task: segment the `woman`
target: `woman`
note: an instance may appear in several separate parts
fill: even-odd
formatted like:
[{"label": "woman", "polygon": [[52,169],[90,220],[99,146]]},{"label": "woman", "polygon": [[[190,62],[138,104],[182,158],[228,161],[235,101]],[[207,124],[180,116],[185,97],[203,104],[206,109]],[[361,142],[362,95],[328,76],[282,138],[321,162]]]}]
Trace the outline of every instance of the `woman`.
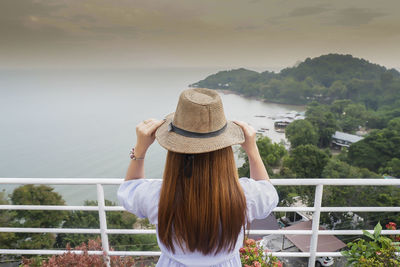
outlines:
[{"label": "woman", "polygon": [[[239,250],[243,243],[244,229],[252,220],[266,218],[277,204],[278,197],[275,189],[269,181],[269,177],[258,151],[255,130],[245,123],[226,121],[221,100],[216,91],[205,89],[188,89],[181,93],[175,113],[168,115],[165,120],[160,121],[153,119],[146,120],[136,126],[137,142],[131,153],[132,160],[128,169],[125,181],[119,188],[118,197],[122,205],[129,211],[142,218],[147,217],[151,223],[156,225],[158,243],[162,253],[156,266],[241,266]],[[163,180],[151,181],[144,179],[144,162],[146,151],[156,138],[160,145],[168,150]],[[250,179],[244,178],[239,179],[231,146],[239,143],[248,155],[250,167]]]}]

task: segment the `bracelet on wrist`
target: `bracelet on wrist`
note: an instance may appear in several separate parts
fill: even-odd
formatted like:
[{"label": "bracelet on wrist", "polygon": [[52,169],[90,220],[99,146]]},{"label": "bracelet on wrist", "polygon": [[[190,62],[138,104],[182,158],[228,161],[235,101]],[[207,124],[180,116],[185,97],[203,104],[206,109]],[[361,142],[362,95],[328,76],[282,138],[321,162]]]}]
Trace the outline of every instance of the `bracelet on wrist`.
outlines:
[{"label": "bracelet on wrist", "polygon": [[135,154],[135,150],[133,147],[130,152],[130,158],[133,160],[144,160],[144,157],[136,157]]}]

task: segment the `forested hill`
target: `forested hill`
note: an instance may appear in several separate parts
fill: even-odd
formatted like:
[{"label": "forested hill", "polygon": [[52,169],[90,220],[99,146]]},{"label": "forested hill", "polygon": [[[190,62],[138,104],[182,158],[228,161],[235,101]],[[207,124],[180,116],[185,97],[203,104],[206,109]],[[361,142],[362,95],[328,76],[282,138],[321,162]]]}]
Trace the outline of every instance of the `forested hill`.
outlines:
[{"label": "forested hill", "polygon": [[382,66],[368,62],[367,60],[356,58],[350,55],[328,54],[313,59],[308,58],[296,66],[283,69],[280,73],[276,73],[267,71],[260,73],[242,68],[234,70],[218,72],[192,85],[194,87],[202,87],[214,89],[227,89],[249,96],[253,96],[270,101],[292,104],[305,104],[314,100],[319,102],[328,104],[340,99],[349,99],[355,102],[363,103],[367,107],[375,110],[384,105],[391,105],[400,104],[400,73],[394,69],[389,70]]},{"label": "forested hill", "polygon": [[297,66],[284,69],[279,73],[283,77],[293,77],[298,81],[302,81],[309,77],[310,77],[315,81],[326,87],[330,87],[334,81],[340,80],[343,81],[350,81],[351,79],[370,80],[377,80],[384,79],[384,75],[400,78],[400,73],[394,69],[388,70],[384,67],[376,64],[371,63],[363,59],[354,58],[350,55],[328,54],[330,55],[325,55],[312,59],[308,58]]}]

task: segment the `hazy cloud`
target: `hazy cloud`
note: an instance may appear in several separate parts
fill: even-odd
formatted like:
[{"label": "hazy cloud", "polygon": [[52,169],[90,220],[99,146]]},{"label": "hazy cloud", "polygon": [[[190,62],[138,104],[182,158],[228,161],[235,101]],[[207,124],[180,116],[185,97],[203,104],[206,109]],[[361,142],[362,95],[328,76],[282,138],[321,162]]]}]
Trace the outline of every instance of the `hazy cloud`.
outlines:
[{"label": "hazy cloud", "polygon": [[296,8],[289,13],[288,16],[289,17],[308,16],[312,15],[316,15],[329,11],[330,9],[324,6],[311,6],[307,7],[300,7]]},{"label": "hazy cloud", "polygon": [[65,31],[51,25],[42,24],[42,18],[48,16],[53,12],[63,7],[64,5],[53,3],[44,3],[36,1],[23,1],[3,0],[0,4],[0,33],[2,40],[0,43],[0,47],[6,44],[10,44],[19,46],[27,44],[23,42],[37,43],[35,42],[46,42],[49,40],[58,40],[65,35],[69,39],[70,37]]},{"label": "hazy cloud", "polygon": [[400,0],[384,0],[378,1],[352,0],[323,1],[315,0],[275,0],[269,1],[251,0],[247,1],[237,0],[222,1],[208,0],[170,0],[166,2],[162,0],[56,0],[0,0],[0,67],[7,67],[11,64],[24,66],[40,64],[73,65],[78,64],[136,66],[147,64],[153,66],[173,65],[182,66],[211,66],[220,65],[233,66],[290,65],[298,60],[326,53],[349,53],[372,60],[376,57],[383,62],[400,62],[400,53],[397,48],[400,38],[400,18],[397,13],[400,7]]},{"label": "hazy cloud", "polygon": [[385,16],[386,14],[380,11],[364,8],[357,8],[351,7],[353,8],[349,8],[338,10],[337,9],[335,16],[331,18],[333,23],[337,25],[348,26],[358,26],[369,23],[375,19],[379,17]]}]

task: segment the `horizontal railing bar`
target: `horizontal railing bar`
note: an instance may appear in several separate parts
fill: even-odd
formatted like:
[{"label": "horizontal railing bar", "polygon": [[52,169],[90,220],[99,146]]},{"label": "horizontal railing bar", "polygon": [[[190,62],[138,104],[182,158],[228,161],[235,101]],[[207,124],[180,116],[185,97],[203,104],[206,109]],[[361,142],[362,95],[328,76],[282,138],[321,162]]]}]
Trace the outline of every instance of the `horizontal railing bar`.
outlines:
[{"label": "horizontal railing bar", "polygon": [[[279,234],[292,235],[310,235],[312,234],[312,230],[250,230],[249,232],[250,234],[259,235]],[[319,230],[317,235],[361,235],[363,234],[363,230]],[[381,233],[383,235],[395,235],[400,234],[400,230],[382,230]],[[368,232],[372,233],[375,231],[371,230],[367,230]]]},{"label": "horizontal railing bar", "polygon": [[321,207],[321,212],[347,212],[351,211],[356,212],[400,212],[400,207]]},{"label": "horizontal railing bar", "polygon": [[[35,255],[61,255],[68,252],[67,250],[34,250],[12,249],[0,249],[0,254],[4,254]],[[110,251],[109,254],[111,256],[160,256],[162,251]],[[271,252],[272,256],[283,257],[309,257],[310,253],[308,252]],[[104,253],[101,251],[88,251],[88,254],[93,255],[101,255]],[[84,251],[74,250],[69,252],[71,253],[82,254]],[[325,255],[324,252],[318,252],[317,255],[321,254],[321,256]],[[342,256],[335,253],[333,253],[337,256]],[[330,251],[326,253],[332,254]]]},{"label": "horizontal railing bar", "polygon": [[[68,250],[32,250],[26,249],[28,250],[20,249],[0,249],[0,255],[3,254],[10,254],[29,255],[61,255],[68,252]],[[91,255],[95,254],[99,255],[103,255],[103,251],[86,251]],[[70,251],[70,252],[78,254],[82,254],[84,252],[79,250],[73,250],[75,251]]]},{"label": "horizontal railing bar", "polygon": [[[320,235],[361,235],[363,234],[363,230],[319,230],[318,233]],[[381,233],[381,235],[396,235],[400,234],[400,230],[382,230]],[[364,230],[372,234],[374,233],[374,230]]]},{"label": "horizontal railing bar", "polygon": [[[0,210],[69,210],[90,211],[97,211],[99,210],[98,206],[70,206],[50,205],[0,205]],[[127,211],[121,206],[105,206],[105,210],[108,211]]]},{"label": "horizontal railing bar", "polygon": [[[1,227],[0,232],[8,232],[31,233],[66,233],[89,234],[99,234],[101,229],[93,229],[71,228],[21,228]],[[250,230],[248,234],[263,235],[275,234],[296,235],[311,235],[313,230]],[[156,234],[156,229],[107,229],[106,232],[108,234]],[[318,233],[320,235],[362,235],[364,231],[360,230],[319,230]],[[400,230],[382,230],[381,235],[396,235],[400,234]],[[373,230],[367,230],[368,232],[373,233]]]},{"label": "horizontal railing bar", "polygon": [[[299,178],[297,179],[272,179],[270,180],[273,185],[293,185],[297,186],[316,185],[320,184],[325,185],[343,185],[347,186],[354,185],[360,186],[361,185],[368,186],[366,185],[383,186],[396,185],[400,185],[400,179],[366,179],[362,178],[358,179],[336,178],[322,179],[320,178],[316,179],[304,178],[306,179]],[[59,184],[68,185],[80,185],[84,184],[89,185],[99,184],[108,185],[118,185],[125,181],[121,178],[11,178],[5,177],[7,178],[0,178],[0,184],[38,184],[61,185]],[[159,180],[157,179],[147,179],[150,180]]]},{"label": "horizontal railing bar", "polygon": [[[83,251],[77,250],[70,250],[72,251],[64,250],[35,250],[13,249],[0,249],[0,254],[27,255],[61,255],[68,252],[72,253],[81,254],[83,253]],[[111,256],[160,256],[162,251],[110,251],[109,254]],[[311,253],[307,252],[271,252],[272,256],[281,257],[309,257]],[[343,255],[339,252],[316,252],[317,257],[327,256],[334,257],[342,257]],[[101,251],[86,251],[91,255],[101,255],[104,253]]]},{"label": "horizontal railing bar", "polygon": [[[98,206],[68,206],[46,205],[0,205],[0,210],[51,210],[70,211],[74,210],[85,211],[98,211]],[[362,212],[400,212],[400,207],[321,207],[321,212],[347,212],[351,211]],[[313,207],[277,207],[272,211],[277,212],[293,212],[297,211],[312,212],[316,209]],[[106,206],[105,209],[107,211],[127,211],[121,206]]]},{"label": "horizontal railing bar", "polygon": [[154,229],[107,229],[106,232],[108,234],[156,234],[156,230]]},{"label": "horizontal railing bar", "polygon": [[273,209],[273,212],[293,212],[297,211],[304,212],[311,212],[315,211],[315,208],[313,207],[277,207]]},{"label": "horizontal railing bar", "polygon": [[159,256],[161,255],[161,251],[109,251],[109,255],[112,256]]},{"label": "horizontal railing bar", "polygon": [[[98,206],[68,206],[46,205],[0,205],[0,210],[61,210],[65,210],[72,211],[70,210],[89,211],[98,211]],[[400,207],[321,207],[321,212],[347,212],[351,211],[362,212],[400,212]],[[313,207],[278,207],[273,210],[275,212],[293,212],[297,211],[312,212],[316,209]],[[127,211],[121,206],[106,206],[105,209],[107,211]]]},{"label": "horizontal railing bar", "polygon": [[281,257],[310,257],[310,253],[308,252],[272,252],[267,254],[272,254],[272,256]]},{"label": "horizontal railing bar", "polygon": [[100,229],[93,229],[73,228],[20,228],[4,227],[0,227],[0,232],[8,232],[29,233],[67,233],[88,234],[100,234]]},{"label": "horizontal railing bar", "polygon": [[0,178],[0,184],[36,184],[59,185],[94,185],[98,184],[107,185],[119,185],[125,180],[121,178]]},{"label": "horizontal railing bar", "polygon": [[47,205],[0,205],[0,210],[62,210],[70,210],[91,211],[98,211],[98,207],[96,206],[67,206]]},{"label": "horizontal railing bar", "polygon": [[336,186],[340,185],[351,186],[357,185],[358,186],[363,185],[361,186],[366,186],[370,185],[379,186],[400,185],[400,179],[349,179],[345,178],[327,179],[312,179],[306,178],[308,179],[297,178],[299,179],[269,179],[273,185],[294,185],[298,186],[313,185],[332,185]]},{"label": "horizontal railing bar", "polygon": [[[248,234],[291,234],[306,235],[310,235],[312,234],[312,230],[249,230],[251,231],[245,231],[250,233]],[[108,229],[105,231],[109,234],[155,234],[157,230],[131,229]]]}]

